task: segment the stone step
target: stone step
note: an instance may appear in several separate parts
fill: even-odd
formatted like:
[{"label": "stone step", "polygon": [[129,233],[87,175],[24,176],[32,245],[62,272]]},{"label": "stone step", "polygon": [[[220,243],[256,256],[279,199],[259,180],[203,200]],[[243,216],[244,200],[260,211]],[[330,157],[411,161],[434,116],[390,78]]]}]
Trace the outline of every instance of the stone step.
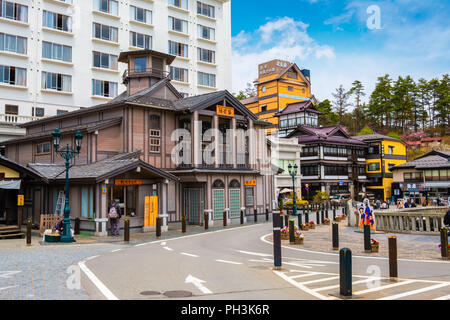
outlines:
[{"label": "stone step", "polygon": [[25,234],[24,233],[20,233],[18,232],[16,233],[0,234],[0,240],[3,239],[9,239],[24,238]]}]

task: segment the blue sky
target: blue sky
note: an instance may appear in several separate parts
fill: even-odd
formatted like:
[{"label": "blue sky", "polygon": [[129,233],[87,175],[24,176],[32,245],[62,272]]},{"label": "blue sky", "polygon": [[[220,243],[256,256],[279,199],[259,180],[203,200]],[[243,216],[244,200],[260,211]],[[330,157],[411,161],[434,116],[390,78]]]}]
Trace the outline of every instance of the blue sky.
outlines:
[{"label": "blue sky", "polygon": [[440,77],[445,73],[450,73],[450,0],[439,1],[433,0],[390,0],[376,1],[354,0],[231,0],[232,14],[233,69],[233,91],[237,92],[257,77],[257,64],[276,58],[297,62],[299,68],[311,69],[312,91],[319,100],[331,99],[331,93],[341,84],[348,90],[354,80],[360,80],[366,88],[367,94],[372,91],[378,77],[388,73],[395,79],[399,76],[411,75],[414,79]]}]

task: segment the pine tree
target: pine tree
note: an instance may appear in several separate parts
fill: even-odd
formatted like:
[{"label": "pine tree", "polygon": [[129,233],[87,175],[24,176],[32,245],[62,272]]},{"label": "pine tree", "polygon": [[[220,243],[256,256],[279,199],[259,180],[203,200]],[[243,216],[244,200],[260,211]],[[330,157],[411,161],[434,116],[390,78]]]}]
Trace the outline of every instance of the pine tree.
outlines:
[{"label": "pine tree", "polygon": [[373,122],[377,123],[379,128],[391,125],[390,114],[393,108],[392,103],[392,92],[391,79],[388,74],[382,77],[378,77],[378,81],[374,90],[371,95],[369,104],[366,109],[366,111],[369,117]]},{"label": "pine tree", "polygon": [[427,119],[429,115],[430,102],[431,98],[431,91],[430,86],[427,80],[421,77],[418,81],[418,86],[417,84],[419,102],[421,106],[422,114],[421,119],[422,129],[425,130],[427,125]]},{"label": "pine tree", "polygon": [[450,104],[450,78],[448,74],[445,74],[437,87],[437,98],[435,107],[436,111],[436,116],[438,120],[438,124],[441,130],[441,136],[444,136],[446,133],[446,131],[450,124],[450,110],[449,112]]},{"label": "pine tree", "polygon": [[350,89],[348,93],[349,95],[353,95],[355,99],[355,103],[354,106],[355,108],[353,112],[354,123],[353,127],[355,133],[361,129],[362,125],[362,116],[363,114],[361,108],[361,98],[365,96],[364,87],[362,83],[358,80],[355,80],[352,84],[352,88]]},{"label": "pine tree", "polygon": [[347,109],[350,105],[348,102],[349,95],[341,84],[340,87],[336,89],[336,93],[332,94],[335,99],[333,102],[337,114],[339,119],[339,123],[342,123],[343,119],[343,117]]}]

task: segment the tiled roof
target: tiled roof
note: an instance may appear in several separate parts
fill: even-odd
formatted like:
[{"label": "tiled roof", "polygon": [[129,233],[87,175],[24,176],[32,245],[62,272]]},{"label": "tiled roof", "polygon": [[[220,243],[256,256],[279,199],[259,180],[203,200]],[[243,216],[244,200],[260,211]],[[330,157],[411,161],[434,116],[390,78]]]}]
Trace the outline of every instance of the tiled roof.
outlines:
[{"label": "tiled roof", "polygon": [[450,158],[446,158],[438,155],[428,155],[430,156],[425,156],[421,158],[395,166],[393,169],[411,168],[420,169],[446,168],[450,168]]},{"label": "tiled roof", "polygon": [[247,105],[258,101],[258,97],[254,96],[256,97],[251,97],[246,99],[240,100],[241,103],[245,105]]},{"label": "tiled roof", "polygon": [[323,113],[315,109],[314,106],[311,101],[299,101],[301,102],[297,102],[289,104],[280,112],[275,115],[276,116],[284,115],[289,114],[301,112],[307,110],[310,112],[315,113],[320,115],[323,114]]},{"label": "tiled roof", "polygon": [[402,142],[404,143],[402,140],[383,135],[376,133],[371,134],[358,136],[356,136],[351,137],[358,140],[367,141],[387,140]]},{"label": "tiled roof", "polygon": [[303,131],[310,134],[308,135],[297,135],[299,144],[309,144],[321,142],[325,142],[333,144],[352,145],[362,146],[360,147],[366,146],[366,142],[349,137],[339,136],[334,134],[340,131],[346,132],[344,128],[338,125],[336,126],[332,126],[317,128],[313,127],[299,126],[292,134],[292,136],[295,136],[295,132],[299,131]]}]

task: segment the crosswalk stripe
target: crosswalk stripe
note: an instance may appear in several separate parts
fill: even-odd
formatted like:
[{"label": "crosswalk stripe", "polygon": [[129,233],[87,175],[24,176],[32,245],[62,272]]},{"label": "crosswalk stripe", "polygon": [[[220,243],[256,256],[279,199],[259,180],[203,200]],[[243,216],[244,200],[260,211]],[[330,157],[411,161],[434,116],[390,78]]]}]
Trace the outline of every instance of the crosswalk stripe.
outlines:
[{"label": "crosswalk stripe", "polygon": [[399,286],[410,284],[416,282],[415,280],[408,280],[410,281],[405,281],[391,284],[383,286],[379,286],[372,288],[355,292],[354,291],[354,295],[358,295],[373,292],[383,290]]},{"label": "crosswalk stripe", "polygon": [[339,279],[339,276],[334,276],[336,277],[331,277],[325,278],[314,280],[303,282],[300,283],[303,285],[310,284],[314,283],[323,282],[331,280]]},{"label": "crosswalk stripe", "polygon": [[434,300],[450,300],[450,295],[446,295],[448,296],[445,296],[433,299]]},{"label": "crosswalk stripe", "polygon": [[392,300],[408,296],[421,293],[424,292],[436,289],[443,287],[448,286],[450,283],[443,283],[439,284],[427,287],[420,289],[415,290],[402,293],[395,295],[390,296],[378,299],[379,300]]},{"label": "crosswalk stripe", "polygon": [[[323,291],[338,288],[340,287],[340,284],[336,285],[335,285],[313,289],[313,290],[317,292],[319,291]],[[353,285],[367,282],[377,280],[380,278],[368,278],[370,279],[366,279],[352,282]]]}]

